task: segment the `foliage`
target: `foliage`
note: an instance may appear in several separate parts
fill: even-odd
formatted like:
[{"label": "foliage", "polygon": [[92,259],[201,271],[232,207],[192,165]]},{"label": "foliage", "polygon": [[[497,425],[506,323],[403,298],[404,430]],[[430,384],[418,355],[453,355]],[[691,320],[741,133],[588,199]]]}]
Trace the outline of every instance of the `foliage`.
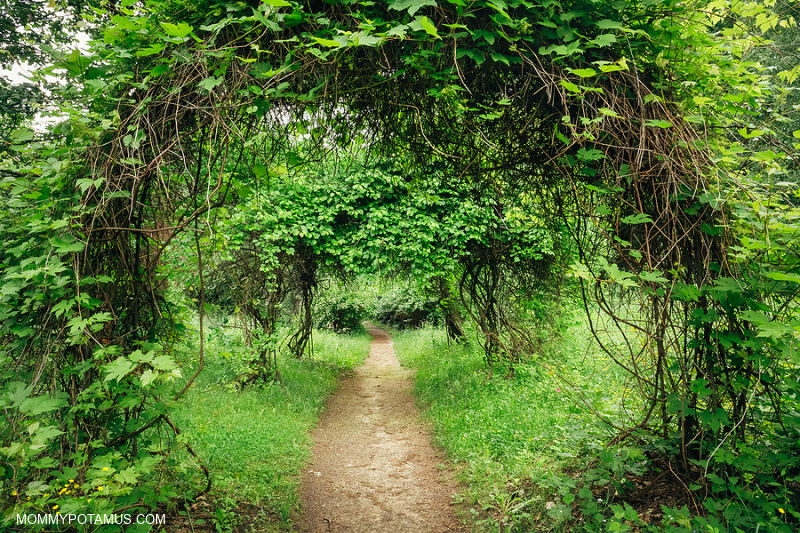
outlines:
[{"label": "foliage", "polygon": [[319,326],[337,332],[347,333],[363,331],[362,322],[370,317],[368,304],[361,295],[352,292],[350,287],[344,286],[322,292],[321,298],[315,300],[315,315]]},{"label": "foliage", "polygon": [[417,328],[425,324],[433,324],[440,321],[438,314],[439,309],[436,301],[426,297],[412,287],[399,287],[392,291],[381,295],[376,303],[375,317],[380,323],[389,325],[396,328]]},{"label": "foliage", "polygon": [[[588,0],[535,3],[525,0],[346,2],[155,1],[100,5],[85,16],[99,30],[88,52],[72,52],[44,70],[66,81],[55,98],[63,120],[44,141],[14,118],[5,129],[0,236],[0,406],[10,424],[0,430],[0,449],[9,463],[0,486],[5,512],[50,505],[53,487],[73,478],[105,495],[63,501],[64,510],[109,510],[130,505],[160,506],[177,495],[209,490],[190,476],[177,480],[179,450],[192,455],[170,413],[203,367],[206,276],[228,271],[229,301],[248,319],[258,353],[257,375],[277,379],[276,329],[283,299],[290,294],[299,325],[289,344],[299,358],[310,347],[313,297],[320,274],[404,270],[446,302],[456,293],[478,329],[488,364],[519,365],[535,351],[525,327],[525,303],[540,285],[558,282],[570,257],[593,334],[639,393],[630,417],[614,424],[613,445],[647,434],[679,469],[674,475],[702,505],[689,510],[739,528],[796,526],[797,464],[798,276],[796,186],[780,184],[792,155],[786,130],[760,123],[796,77],[796,66],[762,69],[754,50],[766,44],[761,36],[796,27],[768,2],[667,1],[610,3]],[[180,277],[196,282],[199,361],[182,386],[174,351],[186,309],[164,296]],[[8,42],[16,54],[39,54],[14,34]],[[34,3],[41,24],[55,23],[43,4]],[[625,506],[613,510],[619,524],[635,519]],[[757,459],[776,485],[748,470]],[[11,2],[9,13],[16,18],[22,4]]]}]

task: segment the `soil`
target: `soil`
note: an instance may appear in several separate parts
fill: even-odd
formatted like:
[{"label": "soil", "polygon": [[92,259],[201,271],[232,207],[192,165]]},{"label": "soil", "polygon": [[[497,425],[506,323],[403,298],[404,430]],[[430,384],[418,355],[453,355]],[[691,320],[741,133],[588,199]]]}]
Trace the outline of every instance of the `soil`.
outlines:
[{"label": "soil", "polygon": [[303,512],[295,521],[300,532],[379,532],[434,533],[466,531],[456,518],[451,502],[456,487],[448,471],[439,467],[441,462],[430,443],[430,436],[420,421],[411,391],[411,373],[399,365],[389,334],[377,328],[368,327],[373,339],[369,359],[350,376],[344,378],[329,400],[319,425],[312,433],[314,443],[311,462],[304,471],[300,495]]}]

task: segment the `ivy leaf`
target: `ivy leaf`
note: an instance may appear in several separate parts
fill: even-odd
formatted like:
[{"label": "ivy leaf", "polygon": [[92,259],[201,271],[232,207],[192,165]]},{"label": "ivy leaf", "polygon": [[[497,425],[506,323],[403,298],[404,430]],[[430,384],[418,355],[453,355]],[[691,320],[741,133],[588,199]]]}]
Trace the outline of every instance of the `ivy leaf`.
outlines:
[{"label": "ivy leaf", "polygon": [[179,22],[178,24],[174,24],[167,22],[161,22],[160,24],[166,34],[173,37],[184,38],[192,32],[193,28],[192,26],[184,22]]},{"label": "ivy leaf", "polygon": [[107,374],[105,380],[106,382],[113,380],[122,381],[120,380],[133,370],[134,366],[126,357],[123,356],[116,359],[112,362],[104,366],[104,369]]},{"label": "ivy leaf", "polygon": [[421,25],[421,26],[424,31],[438,40],[440,37],[436,27],[427,17],[423,16],[419,16],[414,19]]},{"label": "ivy leaf", "polygon": [[437,4],[435,0],[396,0],[389,4],[389,9],[400,11],[407,11],[412,17],[420,8],[427,6],[437,7]]}]

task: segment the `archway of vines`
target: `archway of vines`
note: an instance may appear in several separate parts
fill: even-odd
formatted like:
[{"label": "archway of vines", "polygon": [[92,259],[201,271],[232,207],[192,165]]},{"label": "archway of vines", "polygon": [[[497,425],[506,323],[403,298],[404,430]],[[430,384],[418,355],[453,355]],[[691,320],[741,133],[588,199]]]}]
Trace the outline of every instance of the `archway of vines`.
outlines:
[{"label": "archway of vines", "polygon": [[[321,268],[346,272],[356,264],[392,263],[424,277],[445,303],[459,293],[482,336],[488,363],[515,363],[533,348],[500,301],[501,295],[569,270],[576,276],[594,332],[615,327],[624,342],[604,349],[634,377],[647,403],[642,417],[617,430],[619,440],[643,430],[679,440],[683,477],[699,480],[698,463],[708,466],[721,440],[746,438],[756,428],[751,407],[756,397],[776,406],[769,416],[779,420],[783,378],[798,340],[787,310],[796,295],[795,265],[765,259],[759,272],[747,268],[730,249],[746,254],[720,191],[735,160],[718,156],[724,143],[715,131],[728,104],[694,96],[726,90],[753,75],[745,64],[714,75],[702,70],[714,45],[706,31],[715,25],[729,34],[728,67],[745,53],[734,23],[721,17],[699,20],[692,3],[664,2],[394,0],[390,2],[251,0],[244,2],[123,2],[111,11],[96,10],[99,36],[89,54],[76,52],[57,65],[88,104],[60,127],[69,144],[46,147],[43,161],[17,172],[32,179],[13,209],[43,209],[39,221],[8,227],[2,268],[18,274],[14,290],[3,290],[4,379],[15,387],[5,403],[11,423],[1,438],[20,445],[10,457],[16,479],[47,481],[51,467],[101,480],[104,460],[130,472],[129,490],[115,501],[131,505],[159,503],[151,486],[136,488],[137,477],[157,471],[166,479],[171,469],[167,442],[182,442],[168,408],[193,382],[176,389],[170,343],[174,334],[164,269],[175,241],[190,241],[202,330],[206,285],[221,277],[260,345],[261,377],[275,371],[270,336],[287,290],[296,294],[301,326],[289,345],[299,355],[309,347],[311,302]],[[207,259],[222,245],[227,254],[219,272],[209,272]],[[41,417],[51,432],[38,436],[29,425]],[[345,178],[325,187],[322,167]],[[697,38],[696,54],[671,44]],[[41,450],[61,450],[42,464]],[[346,180],[380,168],[373,178]],[[296,181],[293,192],[273,186]],[[196,373],[202,370],[202,340]]]}]

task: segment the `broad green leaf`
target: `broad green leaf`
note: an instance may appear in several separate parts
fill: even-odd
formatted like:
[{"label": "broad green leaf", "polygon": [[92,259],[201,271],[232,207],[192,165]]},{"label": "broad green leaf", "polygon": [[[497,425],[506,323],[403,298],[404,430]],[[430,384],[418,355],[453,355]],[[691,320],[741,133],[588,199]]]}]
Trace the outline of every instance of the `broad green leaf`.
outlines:
[{"label": "broad green leaf", "polygon": [[329,48],[338,48],[344,45],[343,43],[335,40],[323,38],[312,36],[313,40],[320,44]]},{"label": "broad green leaf", "polygon": [[674,125],[670,122],[665,120],[657,119],[651,119],[649,120],[645,120],[644,123],[645,126],[654,127],[665,128],[669,128]]},{"label": "broad green leaf", "polygon": [[198,82],[198,86],[210,92],[217,86],[223,82],[225,78],[212,76],[202,80],[202,81]]},{"label": "broad green leaf", "polygon": [[160,24],[163,29],[167,35],[180,38],[183,38],[187,36],[192,32],[193,28],[192,26],[184,22],[179,22],[178,24],[174,24],[167,22],[161,22]]},{"label": "broad green leaf", "polygon": [[116,359],[112,362],[105,365],[104,368],[106,375],[105,381],[115,380],[119,381],[132,371],[134,367],[133,363],[123,356]]},{"label": "broad green leaf", "polygon": [[581,148],[577,151],[576,156],[577,158],[583,161],[595,161],[603,159],[604,155],[602,151],[598,149],[593,149]]},{"label": "broad green leaf", "polygon": [[274,7],[286,7],[291,6],[291,4],[285,0],[262,0],[262,3],[269,6]]},{"label": "broad green leaf", "polygon": [[617,42],[617,37],[613,34],[604,33],[599,35],[590,42],[599,47],[604,47],[609,46]]},{"label": "broad green leaf", "polygon": [[598,28],[603,29],[613,29],[624,30],[628,28],[621,23],[621,22],[608,19],[602,19],[595,24]]},{"label": "broad green leaf", "polygon": [[161,53],[165,49],[166,45],[162,42],[160,43],[155,43],[150,46],[140,50],[136,52],[136,56],[140,57],[144,57]]},{"label": "broad green leaf", "polygon": [[55,398],[44,396],[38,396],[36,397],[28,398],[23,401],[19,410],[31,416],[35,416],[67,406],[67,402],[62,398]]},{"label": "broad green leaf", "polygon": [[437,5],[436,0],[394,0],[389,3],[389,10],[406,11],[412,16],[420,9],[423,7],[428,6],[436,7]]},{"label": "broad green leaf", "polygon": [[598,73],[594,69],[590,68],[584,68],[578,69],[566,68],[569,72],[578,76],[582,78],[586,78],[591,77],[596,75]]},{"label": "broad green leaf", "polygon": [[565,80],[561,80],[560,83],[562,86],[570,92],[575,93],[581,93],[581,90],[579,86],[574,83]]},{"label": "broad green leaf", "polygon": [[60,253],[73,253],[83,251],[86,245],[71,235],[66,235],[62,237],[53,237],[49,239],[50,244]]},{"label": "broad green leaf", "polygon": [[414,19],[421,25],[421,26],[424,31],[428,34],[436,38],[440,38],[436,27],[427,17],[423,16],[419,16]]},{"label": "broad green leaf", "polygon": [[643,213],[639,213],[623,217],[619,221],[625,224],[633,224],[652,223],[653,219],[647,214]]},{"label": "broad green leaf", "polygon": [[149,369],[144,371],[140,377],[141,386],[146,387],[155,380],[158,376],[158,374]]},{"label": "broad green leaf", "polygon": [[781,281],[795,283],[800,284],[800,274],[788,272],[773,271],[766,274],[767,277],[776,281]]},{"label": "broad green leaf", "polygon": [[644,271],[639,274],[640,279],[648,282],[657,283],[664,283],[669,280],[663,276],[663,272],[659,270],[654,270],[652,271]]},{"label": "broad green leaf", "polygon": [[161,355],[154,358],[152,362],[153,367],[157,370],[168,371],[172,370],[177,367],[176,361],[170,357],[166,355]]},{"label": "broad green leaf", "polygon": [[391,28],[386,34],[387,37],[399,37],[401,38],[406,36],[408,28],[408,26],[404,24],[398,25]]}]

